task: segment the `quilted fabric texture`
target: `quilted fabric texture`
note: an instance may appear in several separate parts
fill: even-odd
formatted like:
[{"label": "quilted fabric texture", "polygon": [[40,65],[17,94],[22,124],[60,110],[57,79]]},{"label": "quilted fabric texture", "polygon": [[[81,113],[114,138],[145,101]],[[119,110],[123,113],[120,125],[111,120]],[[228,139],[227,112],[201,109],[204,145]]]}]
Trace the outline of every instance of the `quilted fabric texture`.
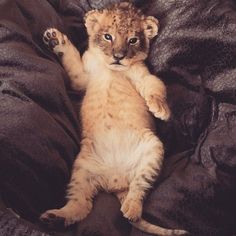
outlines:
[{"label": "quilted fabric texture", "polygon": [[[180,1],[164,0],[132,1],[147,14],[156,16],[160,22],[159,35],[153,40],[147,64],[152,72],[161,77],[168,89],[168,99],[172,112],[171,120],[166,123],[156,119],[157,133],[166,145],[166,157],[162,175],[145,201],[143,216],[151,222],[168,228],[183,228],[198,236],[232,236],[236,234],[236,64],[236,2],[232,0],[184,0]],[[80,130],[76,109],[81,97],[80,95],[70,91],[67,75],[57,59],[43,44],[41,38],[45,29],[53,26],[66,33],[77,47],[83,52],[87,43],[86,31],[83,25],[83,15],[90,9],[103,7],[119,0],[36,0],[32,1],[22,0],[2,0],[0,4],[0,192],[4,202],[25,218],[36,223],[39,214],[46,209],[63,205],[65,186],[69,179],[72,163],[79,150]],[[144,236],[148,235],[133,228],[123,219],[119,210],[119,203],[112,195],[100,194],[95,200],[94,210],[77,228],[75,234],[83,236],[102,235],[100,236],[117,235]],[[0,226],[0,235],[12,235],[5,232]]]},{"label": "quilted fabric texture", "polygon": [[39,231],[38,229],[34,229],[34,227],[30,226],[30,224],[21,219],[20,220],[15,217],[11,212],[3,211],[0,210],[0,235],[6,236],[10,235],[15,236],[13,235],[29,236],[27,235],[36,236],[49,236],[51,235]]}]

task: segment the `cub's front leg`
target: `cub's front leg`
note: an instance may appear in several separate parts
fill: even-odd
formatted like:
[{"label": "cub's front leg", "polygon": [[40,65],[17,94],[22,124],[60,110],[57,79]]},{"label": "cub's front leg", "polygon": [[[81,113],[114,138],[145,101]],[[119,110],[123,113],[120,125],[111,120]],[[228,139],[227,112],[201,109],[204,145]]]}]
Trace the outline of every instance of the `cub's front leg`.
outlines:
[{"label": "cub's front leg", "polygon": [[164,84],[160,79],[153,75],[148,75],[143,79],[147,80],[143,83],[145,84],[146,82],[146,87],[142,89],[146,92],[144,98],[148,107],[150,112],[152,112],[155,117],[165,121],[169,119],[171,114],[166,99],[166,89]]},{"label": "cub's front leg", "polygon": [[163,82],[158,78],[150,73],[144,64],[140,63],[136,63],[138,64],[133,65],[127,73],[128,76],[136,89],[144,99],[149,110],[154,116],[160,119],[165,121],[169,119],[171,114],[166,99],[166,88]]},{"label": "cub's front leg", "polygon": [[86,89],[87,79],[86,74],[83,69],[83,65],[79,51],[75,48],[66,35],[65,35],[56,29],[54,28],[49,28],[44,32],[43,39],[44,43],[59,57],[62,63],[64,68],[68,74],[71,81],[71,86],[76,90]]}]

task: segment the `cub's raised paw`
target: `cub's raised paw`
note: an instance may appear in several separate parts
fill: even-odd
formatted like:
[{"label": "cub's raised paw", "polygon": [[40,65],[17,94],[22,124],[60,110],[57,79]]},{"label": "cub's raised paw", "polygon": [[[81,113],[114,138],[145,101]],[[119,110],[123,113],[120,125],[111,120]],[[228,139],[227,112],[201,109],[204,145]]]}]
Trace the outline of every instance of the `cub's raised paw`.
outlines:
[{"label": "cub's raised paw", "polygon": [[164,98],[160,98],[160,96],[155,95],[151,95],[147,101],[147,105],[148,107],[150,112],[152,112],[155,117],[160,119],[166,121],[170,118],[171,113],[167,103],[165,99]]},{"label": "cub's raised paw", "polygon": [[63,56],[63,55],[67,49],[67,47],[70,43],[66,35],[65,35],[56,29],[54,28],[49,28],[44,32],[43,39],[44,43],[56,54],[59,56]]}]

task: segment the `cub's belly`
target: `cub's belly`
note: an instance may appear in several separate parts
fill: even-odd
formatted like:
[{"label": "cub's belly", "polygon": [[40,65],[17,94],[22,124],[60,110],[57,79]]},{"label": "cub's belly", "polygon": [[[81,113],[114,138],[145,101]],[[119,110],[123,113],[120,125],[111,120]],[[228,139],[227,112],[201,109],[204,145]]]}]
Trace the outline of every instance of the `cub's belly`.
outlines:
[{"label": "cub's belly", "polygon": [[[143,136],[136,131],[132,130],[127,130],[111,129],[111,130],[100,132],[95,132],[93,135],[92,156],[99,170],[99,176],[103,176],[104,184],[105,182],[104,189],[108,191],[125,190],[129,185],[130,179],[133,179],[135,172],[141,161],[145,155],[145,150],[149,150],[149,144],[145,142],[142,137]],[[91,166],[95,166],[92,163]]]},{"label": "cub's belly", "polygon": [[106,131],[95,132],[90,140],[92,144],[91,146],[91,155],[96,161],[100,166],[104,167],[104,170],[112,171],[112,173],[116,173],[117,171],[120,173],[131,173],[139,165],[141,160],[149,153],[156,141],[153,137],[153,132],[148,129],[140,130],[141,131],[129,129],[125,130],[115,129],[110,130]]}]

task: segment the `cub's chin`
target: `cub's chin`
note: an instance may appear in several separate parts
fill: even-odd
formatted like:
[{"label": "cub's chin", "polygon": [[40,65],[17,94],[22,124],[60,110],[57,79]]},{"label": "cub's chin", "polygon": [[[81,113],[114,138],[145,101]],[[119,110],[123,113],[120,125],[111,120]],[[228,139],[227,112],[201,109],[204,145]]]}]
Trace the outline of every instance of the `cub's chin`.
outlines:
[{"label": "cub's chin", "polygon": [[110,70],[117,71],[127,71],[128,70],[130,66],[129,65],[115,64],[107,64],[107,66]]}]

